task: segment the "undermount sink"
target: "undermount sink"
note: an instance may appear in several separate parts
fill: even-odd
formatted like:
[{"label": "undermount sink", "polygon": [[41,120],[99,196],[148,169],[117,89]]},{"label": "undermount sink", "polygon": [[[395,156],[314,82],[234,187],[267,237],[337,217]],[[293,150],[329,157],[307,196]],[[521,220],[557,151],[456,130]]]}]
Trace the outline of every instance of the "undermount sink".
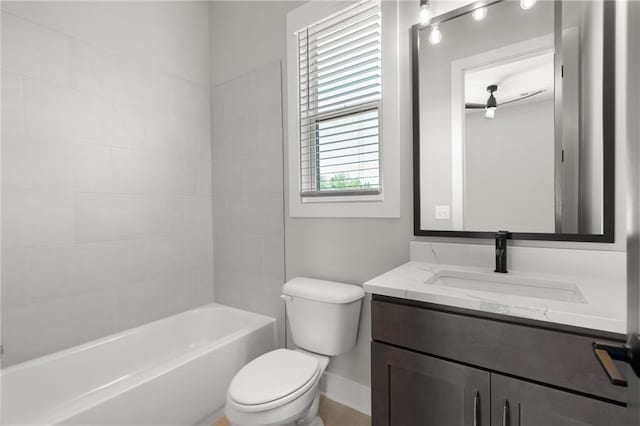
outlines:
[{"label": "undermount sink", "polygon": [[568,282],[543,279],[518,275],[450,270],[440,270],[430,277],[425,284],[448,288],[461,289],[540,299],[573,303],[588,303],[576,284]]}]

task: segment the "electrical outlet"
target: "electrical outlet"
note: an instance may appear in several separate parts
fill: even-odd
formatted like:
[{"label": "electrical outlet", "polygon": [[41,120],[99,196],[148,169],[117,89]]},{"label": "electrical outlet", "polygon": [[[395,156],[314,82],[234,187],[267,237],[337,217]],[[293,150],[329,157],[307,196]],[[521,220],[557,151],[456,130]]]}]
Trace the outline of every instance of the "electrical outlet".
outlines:
[{"label": "electrical outlet", "polygon": [[446,205],[444,206],[435,206],[435,218],[438,219],[444,219],[442,220],[450,219],[450,206]]}]

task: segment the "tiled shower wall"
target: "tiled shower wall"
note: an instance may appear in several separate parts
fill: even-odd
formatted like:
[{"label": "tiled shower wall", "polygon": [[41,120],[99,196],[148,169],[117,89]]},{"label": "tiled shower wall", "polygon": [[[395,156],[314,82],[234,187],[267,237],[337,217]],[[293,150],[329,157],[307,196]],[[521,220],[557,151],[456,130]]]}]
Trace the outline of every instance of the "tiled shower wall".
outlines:
[{"label": "tiled shower wall", "polygon": [[278,338],[281,345],[284,340],[284,308],[279,296],[284,280],[283,157],[281,93],[281,65],[277,61],[214,87],[212,91],[213,215],[216,302],[274,317],[278,320]]},{"label": "tiled shower wall", "polygon": [[166,316],[213,300],[213,253],[211,214],[211,169],[209,88],[142,65],[136,61],[107,53],[79,39],[2,12],[2,342],[4,346],[3,367]]}]

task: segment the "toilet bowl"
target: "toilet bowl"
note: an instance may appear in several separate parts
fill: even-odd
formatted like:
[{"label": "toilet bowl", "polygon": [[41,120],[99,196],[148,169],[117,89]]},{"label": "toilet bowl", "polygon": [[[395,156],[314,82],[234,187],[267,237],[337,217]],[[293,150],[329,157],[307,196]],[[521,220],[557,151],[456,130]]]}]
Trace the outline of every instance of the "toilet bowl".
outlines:
[{"label": "toilet bowl", "polygon": [[279,349],[258,357],[247,365],[234,377],[227,394],[226,415],[232,425],[245,426],[271,425],[322,426],[322,421],[317,417],[318,403],[318,388],[320,380],[330,358],[300,350]]},{"label": "toilet bowl", "polygon": [[332,356],[349,351],[355,346],[361,303],[364,293],[361,287],[340,283],[303,278],[294,278],[283,286],[282,296],[286,303],[289,323],[293,340],[300,349],[278,349],[267,353],[255,359],[242,368],[233,379],[228,389],[225,410],[226,417],[233,426],[269,426],[273,425],[324,426],[318,414],[320,380]]}]

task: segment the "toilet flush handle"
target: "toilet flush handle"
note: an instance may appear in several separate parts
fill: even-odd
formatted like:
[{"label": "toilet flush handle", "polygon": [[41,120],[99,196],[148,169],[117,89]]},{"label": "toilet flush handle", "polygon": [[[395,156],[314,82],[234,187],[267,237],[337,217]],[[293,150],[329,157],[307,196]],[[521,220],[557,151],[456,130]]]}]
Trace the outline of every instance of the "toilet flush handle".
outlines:
[{"label": "toilet flush handle", "polygon": [[280,298],[284,301],[287,302],[289,302],[293,300],[292,296],[284,294],[281,294]]}]

